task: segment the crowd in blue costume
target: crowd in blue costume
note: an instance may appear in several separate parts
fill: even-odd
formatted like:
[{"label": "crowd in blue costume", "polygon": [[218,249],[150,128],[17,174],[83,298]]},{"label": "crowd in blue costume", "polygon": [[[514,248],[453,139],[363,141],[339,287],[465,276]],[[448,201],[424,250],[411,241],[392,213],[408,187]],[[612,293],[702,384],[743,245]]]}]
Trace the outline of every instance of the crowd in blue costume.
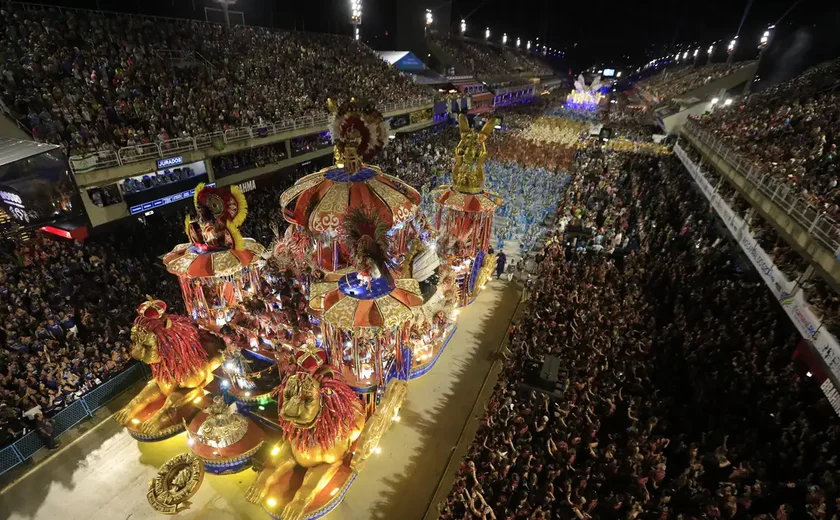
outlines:
[{"label": "crowd in blue costume", "polygon": [[[505,242],[513,240],[518,243],[522,255],[536,246],[542,236],[545,222],[555,214],[560,196],[569,179],[567,174],[540,168],[525,167],[514,163],[501,163],[490,161],[486,164],[486,188],[499,194],[505,202],[497,209],[494,230],[495,247],[499,251],[503,250]],[[421,209],[428,218],[434,218],[437,209],[430,191],[435,187],[428,183],[421,187],[422,198]],[[433,176],[437,181],[437,185],[451,184],[451,174],[447,173]]]}]

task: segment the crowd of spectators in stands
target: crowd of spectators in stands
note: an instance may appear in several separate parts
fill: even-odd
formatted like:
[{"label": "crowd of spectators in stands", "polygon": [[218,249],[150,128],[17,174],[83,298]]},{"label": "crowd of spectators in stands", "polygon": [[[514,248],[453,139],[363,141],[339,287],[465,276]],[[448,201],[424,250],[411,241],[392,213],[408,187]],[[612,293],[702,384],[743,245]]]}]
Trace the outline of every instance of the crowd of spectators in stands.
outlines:
[{"label": "crowd of spectators in stands", "polygon": [[234,153],[212,158],[213,171],[218,176],[222,176],[253,168],[259,168],[268,165],[277,163],[287,158],[285,141],[273,144],[249,149]]},{"label": "crowd of spectators in stands", "polygon": [[421,139],[411,134],[399,134],[383,150],[376,162],[384,172],[398,177],[419,191],[426,191],[435,187],[444,174],[450,171],[453,163],[453,152],[458,143],[460,135],[456,126],[450,126],[434,134],[428,135]]},{"label": "crowd of spectators in stands", "polygon": [[786,275],[787,279],[793,282],[800,281],[807,300],[814,314],[823,319],[823,325],[833,334],[840,333],[840,296],[816,271],[807,281],[801,278],[807,271],[808,261],[798,252],[789,246],[777,231],[759,214],[749,211],[749,204],[730,183],[726,182],[714,168],[707,165],[700,154],[685,140],[681,140],[680,145],[694,164],[698,165],[709,182],[718,187],[718,193],[735,212],[747,222],[750,231],[760,246],[771,258],[776,268]]},{"label": "crowd of spectators in stands", "polygon": [[751,95],[728,106],[719,106],[696,120],[698,124],[718,137],[733,151],[754,164],[759,171],[770,175],[792,187],[795,195],[805,197],[832,217],[840,217],[840,188],[838,184],[840,173],[837,156],[838,134],[840,130],[840,93],[837,88],[840,83],[840,59],[814,68],[788,82]]},{"label": "crowd of spectators in stands", "polygon": [[190,166],[183,166],[137,177],[128,178],[121,184],[122,194],[131,194],[188,179],[195,176],[196,172]]},{"label": "crowd of spectators in stands", "polygon": [[510,50],[503,52],[489,45],[460,39],[433,37],[432,41],[451,57],[455,62],[457,72],[480,76],[508,76],[523,72],[527,72],[537,75],[551,74],[551,69],[541,62],[536,56]]},{"label": "crowd of spectators in stands", "polygon": [[133,229],[131,237],[116,235],[106,239],[89,240],[82,244],[41,233],[26,243],[4,240],[0,247],[0,304],[4,316],[0,321],[0,423],[0,444],[4,444],[33,425],[23,418],[23,413],[37,407],[47,416],[61,409],[123,369],[131,362],[129,334],[136,307],[149,292],[167,301],[173,310],[179,308],[180,297],[176,281],[158,266],[148,247],[157,242],[158,230]]},{"label": "crowd of spectators in stands", "polygon": [[[529,297],[532,306],[512,332],[510,352],[480,428],[448,499],[441,507],[441,518],[596,518],[600,519],[673,518],[834,518],[838,511],[838,464],[832,449],[840,435],[840,422],[814,382],[790,364],[798,336],[770,294],[751,271],[743,269],[708,215],[708,207],[674,157],[606,153],[620,158],[601,157],[595,148],[580,154],[561,212],[599,220],[605,208],[618,208],[616,227],[638,244],[631,254],[609,255],[576,249],[573,239],[559,235],[538,254],[536,293]],[[553,391],[537,391],[529,385],[549,355],[559,358],[559,381]]]},{"label": "crowd of spectators in stands", "polygon": [[741,62],[732,64],[719,63],[696,67],[692,65],[687,65],[676,69],[668,68],[657,74],[636,83],[637,87],[658,99],[659,103],[665,103],[691,90],[695,89],[715,80],[731,74],[736,70],[748,64],[750,62]]},{"label": "crowd of spectators in stands", "polygon": [[327,113],[327,96],[339,100],[353,97],[375,99],[381,104],[432,96],[432,91],[417,84],[387,64],[372,51],[349,38],[323,34],[284,31],[248,26],[230,27],[188,20],[168,20],[44,7],[4,4],[0,12],[0,42],[5,58],[0,67],[0,98],[38,139],[65,145],[71,154],[163,142],[183,136],[196,136],[228,129]]}]

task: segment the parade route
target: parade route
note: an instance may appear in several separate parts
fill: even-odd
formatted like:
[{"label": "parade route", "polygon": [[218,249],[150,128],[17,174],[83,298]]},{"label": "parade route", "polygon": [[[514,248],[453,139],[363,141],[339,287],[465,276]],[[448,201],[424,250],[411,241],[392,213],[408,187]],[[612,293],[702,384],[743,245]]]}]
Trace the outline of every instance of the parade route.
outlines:
[{"label": "parade route", "polygon": [[[470,414],[517,305],[520,293],[516,283],[492,281],[473,304],[460,313],[457,330],[433,369],[410,384],[409,396],[400,413],[401,419],[382,440],[380,453],[370,459],[340,505],[326,519],[421,519],[433,497],[466,422],[471,420]],[[50,520],[141,519],[162,518],[146,503],[147,484],[162,464],[171,457],[187,450],[184,434],[162,442],[149,444],[139,443],[108,418],[32,470],[0,495],[0,520]],[[202,487],[193,499],[191,508],[177,516],[186,519],[268,519],[262,509],[245,502],[244,493],[256,476],[252,470],[229,476],[206,476]]]}]

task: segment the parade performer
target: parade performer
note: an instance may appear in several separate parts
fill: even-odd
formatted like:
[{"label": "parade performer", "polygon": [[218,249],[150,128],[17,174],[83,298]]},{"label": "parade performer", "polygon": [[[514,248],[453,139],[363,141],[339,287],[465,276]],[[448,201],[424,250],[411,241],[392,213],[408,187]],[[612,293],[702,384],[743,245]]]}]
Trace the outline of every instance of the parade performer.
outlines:
[{"label": "parade performer", "polygon": [[[221,363],[224,342],[215,335],[199,329],[188,317],[166,314],[166,303],[151,298],[140,305],[131,332],[132,347],[131,354],[134,358],[150,365],[153,377],[135,397],[114,416],[118,424],[127,425],[135,437],[140,436],[144,440],[157,440],[157,436],[182,427],[179,409],[202,396],[204,387],[213,380],[213,372]],[[149,408],[164,399],[162,404],[151,414]]]}]

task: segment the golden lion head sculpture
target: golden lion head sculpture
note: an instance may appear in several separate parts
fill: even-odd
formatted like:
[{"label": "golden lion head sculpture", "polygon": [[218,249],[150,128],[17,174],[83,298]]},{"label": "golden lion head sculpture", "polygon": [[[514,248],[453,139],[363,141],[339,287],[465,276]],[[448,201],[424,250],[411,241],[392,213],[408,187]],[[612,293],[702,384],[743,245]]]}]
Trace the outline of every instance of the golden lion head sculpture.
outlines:
[{"label": "golden lion head sculpture", "polygon": [[188,317],[165,314],[166,304],[159,300],[149,300],[138,307],[138,314],[131,331],[132,349],[131,356],[150,365],[155,380],[178,385],[208,362],[208,355],[201,342],[197,326]]},{"label": "golden lion head sculpture", "polygon": [[353,418],[362,413],[361,404],[356,395],[337,373],[328,365],[318,362],[315,368],[310,363],[315,356],[299,352],[296,356],[292,356],[278,363],[284,381],[272,392],[278,403],[278,420],[283,431],[285,439],[295,444],[299,450],[305,451],[315,448],[329,449],[336,443],[347,438],[351,435],[356,422]]}]

